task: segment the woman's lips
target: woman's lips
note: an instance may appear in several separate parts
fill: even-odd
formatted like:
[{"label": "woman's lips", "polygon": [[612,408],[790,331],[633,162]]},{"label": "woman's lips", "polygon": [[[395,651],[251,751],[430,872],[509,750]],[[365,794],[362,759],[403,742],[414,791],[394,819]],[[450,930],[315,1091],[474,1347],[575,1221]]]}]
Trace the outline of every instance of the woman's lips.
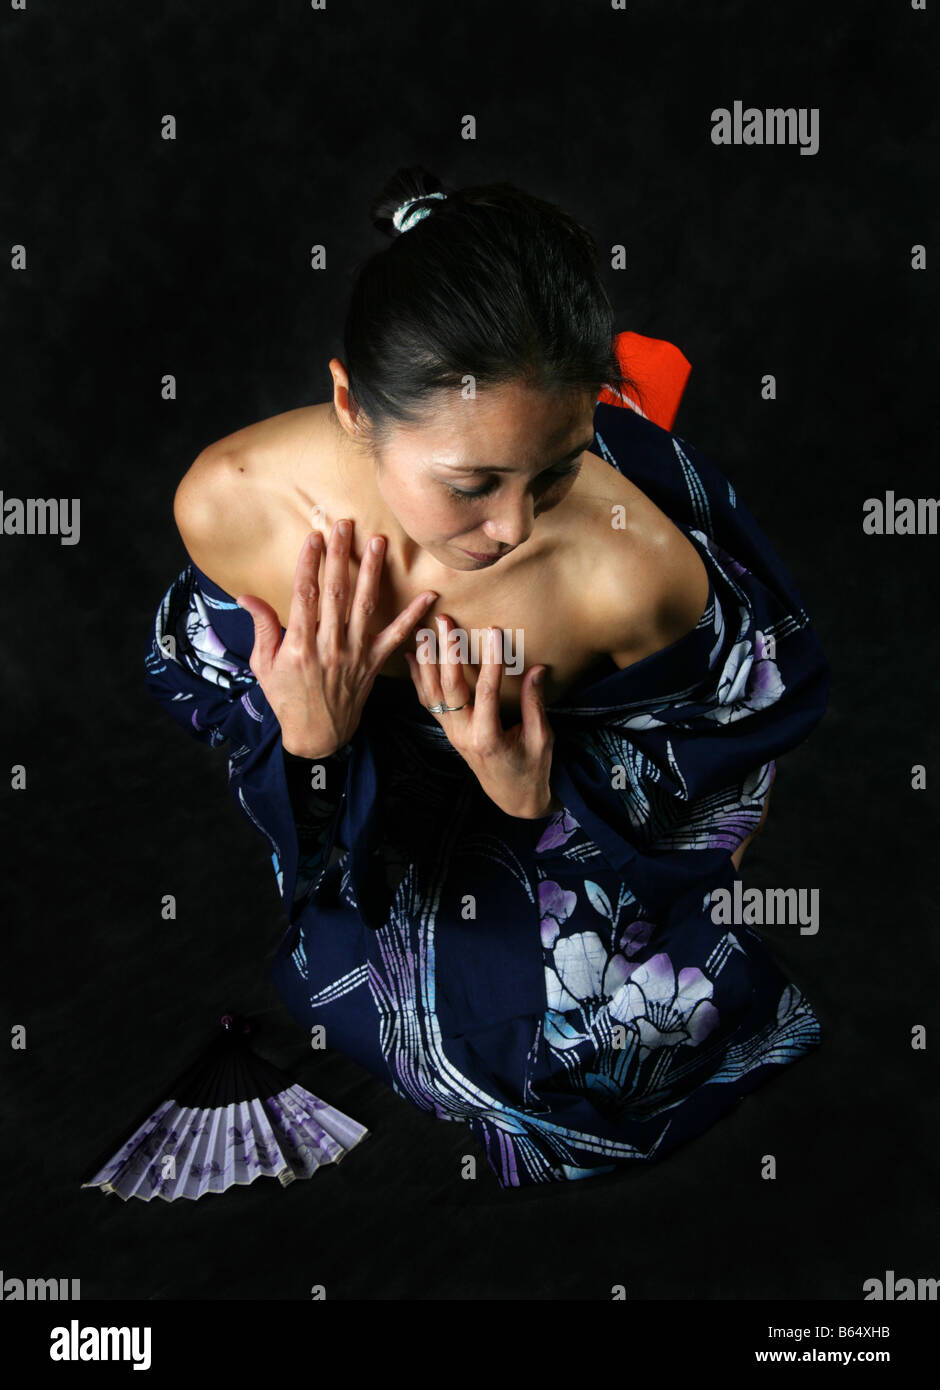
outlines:
[{"label": "woman's lips", "polygon": [[496,553],[484,554],[472,552],[461,547],[464,553],[476,560],[481,561],[491,562],[501,557],[501,553]]}]

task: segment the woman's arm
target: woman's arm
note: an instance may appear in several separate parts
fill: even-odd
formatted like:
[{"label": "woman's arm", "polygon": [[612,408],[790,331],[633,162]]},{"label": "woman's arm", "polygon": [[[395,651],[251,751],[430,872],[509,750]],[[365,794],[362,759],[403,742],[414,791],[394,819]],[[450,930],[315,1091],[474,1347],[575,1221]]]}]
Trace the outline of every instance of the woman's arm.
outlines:
[{"label": "woman's arm", "polygon": [[267,594],[270,577],[265,578],[265,556],[270,550],[271,530],[261,497],[252,497],[236,460],[209,449],[195,461],[177,489],[173,511],[181,538],[191,560],[164,596],[156,616],[146,663],[146,687],[188,734],[213,748],[229,743],[228,791],[239,812],[268,839],[281,898],[292,921],[325,874],[342,815],[351,743],[324,759],[316,777],[308,760],[293,756],[283,745],[283,730],[248,662],[256,636],[251,615],[237,605],[230,589],[249,580]]}]

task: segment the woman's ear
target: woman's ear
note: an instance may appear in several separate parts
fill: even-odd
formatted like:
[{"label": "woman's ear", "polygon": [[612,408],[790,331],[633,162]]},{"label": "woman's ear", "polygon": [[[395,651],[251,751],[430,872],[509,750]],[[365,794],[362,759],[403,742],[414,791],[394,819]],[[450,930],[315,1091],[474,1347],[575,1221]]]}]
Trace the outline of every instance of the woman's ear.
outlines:
[{"label": "woman's ear", "polygon": [[329,360],[329,369],[333,378],[333,417],[347,435],[356,438],[362,433],[359,423],[360,411],[350,390],[348,374],[344,365],[339,358],[334,357]]}]

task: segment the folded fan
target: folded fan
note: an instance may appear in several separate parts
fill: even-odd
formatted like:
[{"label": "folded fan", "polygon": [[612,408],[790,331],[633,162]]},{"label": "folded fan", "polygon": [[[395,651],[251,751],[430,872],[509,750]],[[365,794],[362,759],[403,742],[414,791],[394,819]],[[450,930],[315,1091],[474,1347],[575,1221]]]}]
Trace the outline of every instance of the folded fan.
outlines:
[{"label": "folded fan", "polygon": [[321,1165],[338,1162],[369,1133],[368,1129],[311,1093],[253,1051],[245,1040],[251,1026],[226,1014],[221,1021],[223,1031],[205,1053],[176,1080],[158,1107],[97,1172],[81,1185],[123,1198],[196,1199],[209,1192],[223,1192],[232,1185],[248,1185],[260,1176],[274,1176],[285,1187],[299,1177],[310,1177]]}]

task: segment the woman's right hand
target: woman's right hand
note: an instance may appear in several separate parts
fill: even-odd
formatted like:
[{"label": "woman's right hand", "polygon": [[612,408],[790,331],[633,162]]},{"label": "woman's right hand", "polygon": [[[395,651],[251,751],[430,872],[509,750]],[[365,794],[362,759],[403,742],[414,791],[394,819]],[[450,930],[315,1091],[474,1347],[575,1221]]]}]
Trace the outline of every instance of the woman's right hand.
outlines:
[{"label": "woman's right hand", "polygon": [[383,630],[374,636],[366,631],[368,619],[377,608],[385,542],[383,537],[372,537],[363,554],[347,628],[346,615],[349,591],[349,561],[353,524],[348,520],[346,536],[341,535],[339,520],[331,532],[327,553],[322,595],[318,583],[323,540],[319,532],[308,533],[298,557],[287,626],[282,637],[280,617],[268,603],[254,595],[237,595],[235,600],[253,616],[255,639],[249,664],[280,724],[284,750],[311,759],[328,757],[351,739],[360,721],[363,705],[382,666],[439,596],[432,590],[419,595]]}]

